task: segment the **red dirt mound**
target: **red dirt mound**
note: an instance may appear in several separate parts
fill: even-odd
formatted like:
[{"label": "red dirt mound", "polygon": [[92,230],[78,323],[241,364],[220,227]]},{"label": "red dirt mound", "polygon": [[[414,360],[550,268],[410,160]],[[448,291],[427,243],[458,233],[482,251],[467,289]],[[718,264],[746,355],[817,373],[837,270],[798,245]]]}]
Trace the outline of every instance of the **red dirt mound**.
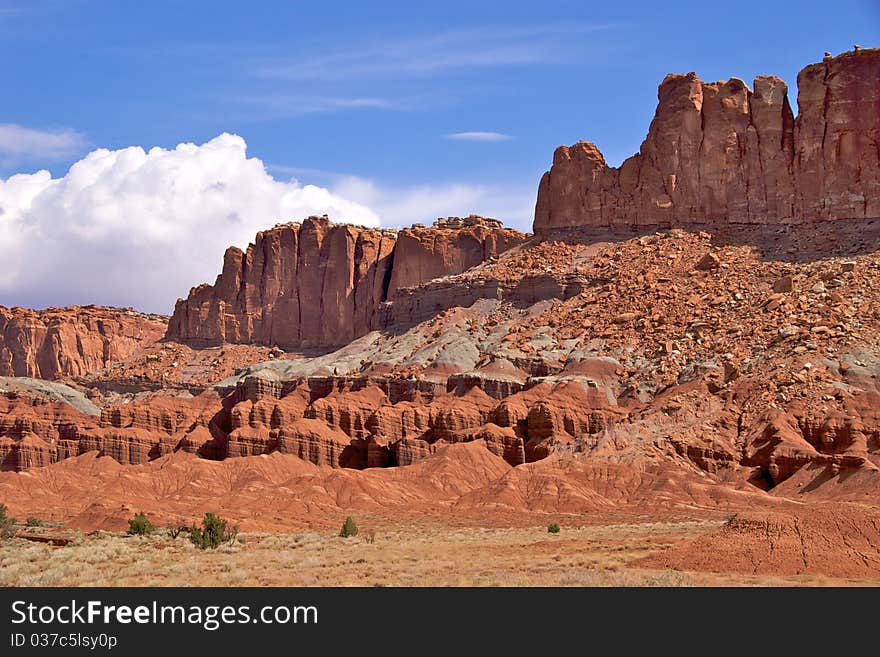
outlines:
[{"label": "red dirt mound", "polygon": [[7,503],[13,516],[35,515],[81,529],[123,530],[135,512],[143,511],[158,525],[172,526],[198,519],[207,511],[218,512],[249,530],[289,530],[333,525],[344,511],[399,517],[447,512],[461,496],[487,485],[512,468],[502,458],[490,452],[482,441],[440,447],[436,453],[412,466],[387,469],[352,470],[318,466],[294,456],[280,453],[213,461],[180,451],[140,465],[123,466],[110,457],[98,457],[96,452],[80,455],[44,468],[0,473],[0,499]]},{"label": "red dirt mound", "polygon": [[820,575],[832,577],[880,577],[880,511],[854,504],[818,504],[784,512],[740,512],[720,529],[659,554],[640,560],[635,564],[644,567],[671,568],[681,570],[786,576],[795,575]]}]

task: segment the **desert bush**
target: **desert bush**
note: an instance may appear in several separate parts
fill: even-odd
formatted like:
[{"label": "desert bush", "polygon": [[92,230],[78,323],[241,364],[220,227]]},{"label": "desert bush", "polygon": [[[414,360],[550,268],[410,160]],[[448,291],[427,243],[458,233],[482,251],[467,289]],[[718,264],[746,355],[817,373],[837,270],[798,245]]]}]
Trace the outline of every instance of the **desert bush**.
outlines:
[{"label": "desert bush", "polygon": [[138,512],[129,522],[128,534],[141,536],[150,534],[156,531],[156,528],[151,521],[147,518],[143,512]]},{"label": "desert bush", "polygon": [[0,504],[0,538],[4,539],[12,537],[14,534],[14,526],[16,523],[15,519],[7,515],[7,508],[5,504]]},{"label": "desert bush", "polygon": [[179,525],[179,526],[167,528],[167,531],[171,539],[177,539],[182,532],[187,532],[191,529],[185,525]]},{"label": "desert bush", "polygon": [[216,549],[223,541],[233,542],[238,532],[238,527],[234,526],[229,530],[227,530],[228,521],[208,511],[203,519],[201,528],[194,525],[190,528],[190,541],[195,545],[201,549]]},{"label": "desert bush", "polygon": [[358,534],[358,529],[354,521],[350,515],[345,520],[341,528],[339,535],[344,538],[353,537]]},{"label": "desert bush", "polygon": [[26,520],[26,527],[40,527],[44,525],[43,521],[38,518],[33,516],[29,516]]},{"label": "desert bush", "polygon": [[553,533],[555,534],[560,532],[560,526],[556,523],[552,523],[550,524],[549,524],[547,529],[549,533]]}]

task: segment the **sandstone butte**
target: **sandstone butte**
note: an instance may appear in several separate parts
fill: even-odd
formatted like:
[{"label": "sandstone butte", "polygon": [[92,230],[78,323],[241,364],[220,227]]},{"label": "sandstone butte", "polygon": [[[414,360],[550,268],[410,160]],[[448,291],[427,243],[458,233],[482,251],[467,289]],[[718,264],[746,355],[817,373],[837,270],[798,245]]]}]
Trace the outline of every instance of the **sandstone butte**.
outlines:
[{"label": "sandstone butte", "polygon": [[[4,310],[4,373],[17,375],[0,380],[0,471],[0,498],[18,516],[45,515],[85,528],[122,528],[134,505],[175,521],[222,497],[224,512],[252,527],[306,527],[356,509],[363,513],[521,518],[530,513],[577,514],[738,514],[728,525],[688,546],[648,559],[655,567],[880,576],[874,501],[880,489],[880,225],[878,207],[878,50],[859,50],[807,67],[799,76],[799,115],[793,120],[782,81],[761,76],[750,90],[738,80],[705,85],[693,75],[667,76],[643,151],[615,170],[587,143],[559,149],[539,191],[533,237],[475,216],[395,232],[332,224],[323,216],[261,232],[246,252],[229,248],[216,284],[196,287],[178,305],[161,342],[162,320],[106,309]],[[67,384],[23,378],[68,376]],[[768,531],[781,537],[767,552]]]},{"label": "sandstone butte", "polygon": [[432,228],[415,227],[398,231],[332,224],[326,216],[283,225],[259,233],[245,253],[233,246],[226,251],[222,271],[213,286],[205,284],[192,289],[187,299],[178,301],[168,327],[167,338],[195,344],[251,343],[301,348],[343,345],[371,330],[384,327],[381,305],[394,299],[397,290],[464,271],[524,241],[524,234],[502,227],[500,221],[477,217],[439,219]]},{"label": "sandstone butte", "polygon": [[667,75],[659,87],[657,109],[639,153],[625,160],[620,167],[608,166],[596,145],[586,141],[556,149],[551,169],[540,180],[533,231],[540,235],[564,229],[599,229],[625,232],[634,228],[732,224],[792,224],[823,220],[880,218],[880,49],[858,49],[805,67],[798,75],[798,116],[794,118],[785,81],[773,76],[757,76],[751,89],[740,79],[709,83],[701,81],[695,73]]},{"label": "sandstone butte", "polygon": [[53,308],[38,311],[21,308],[8,308],[0,306],[0,376],[14,376],[50,379],[69,376],[79,376],[96,371],[139,352],[162,337],[167,324],[167,318],[138,312],[131,309],[106,308],[97,306]]}]

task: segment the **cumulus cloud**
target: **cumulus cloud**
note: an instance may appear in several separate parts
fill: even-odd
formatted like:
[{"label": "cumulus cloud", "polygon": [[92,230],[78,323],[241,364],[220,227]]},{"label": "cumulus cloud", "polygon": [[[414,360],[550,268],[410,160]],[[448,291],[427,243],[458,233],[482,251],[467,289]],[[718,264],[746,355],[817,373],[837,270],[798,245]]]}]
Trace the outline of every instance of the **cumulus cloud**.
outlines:
[{"label": "cumulus cloud", "polygon": [[465,132],[454,133],[446,135],[446,139],[465,141],[490,142],[506,141],[512,139],[512,136],[494,131],[469,131]]},{"label": "cumulus cloud", "polygon": [[73,165],[65,176],[54,180],[48,171],[13,175],[0,183],[0,304],[35,306],[85,304],[131,305],[147,311],[170,312],[176,298],[187,294],[191,285],[212,281],[221,268],[223,250],[232,243],[244,248],[257,231],[281,221],[298,220],[311,214],[328,214],[336,220],[365,225],[379,225],[379,216],[363,204],[349,200],[322,187],[274,180],[260,159],[247,157],[245,141],[237,135],[223,134],[202,145],[182,144],[173,149],[132,147],[119,150],[97,149]]},{"label": "cumulus cloud", "polygon": [[87,141],[81,133],[69,129],[57,130],[40,130],[26,127],[16,124],[0,124],[0,160],[7,162],[27,161],[33,159],[39,159],[52,161],[64,159],[80,152],[86,147]]}]

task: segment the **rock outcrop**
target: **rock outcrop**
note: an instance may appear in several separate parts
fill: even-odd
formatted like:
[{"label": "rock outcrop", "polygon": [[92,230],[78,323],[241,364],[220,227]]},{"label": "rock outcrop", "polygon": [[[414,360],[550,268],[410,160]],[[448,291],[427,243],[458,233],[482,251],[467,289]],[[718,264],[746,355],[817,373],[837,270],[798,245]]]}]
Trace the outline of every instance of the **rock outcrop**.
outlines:
[{"label": "rock outcrop", "polygon": [[819,220],[880,218],[880,49],[860,49],[805,67],[798,76],[798,115],[795,119],[788,101],[786,83],[773,75],[756,77],[751,89],[740,79],[711,83],[701,82],[695,73],[668,75],[659,87],[657,111],[639,153],[625,160],[620,167],[609,167],[595,144],[583,141],[556,149],[552,167],[540,180],[534,224],[535,234],[547,234],[559,229],[580,228],[625,231],[642,227],[667,227],[697,224],[790,224]]},{"label": "rock outcrop", "polygon": [[[374,331],[337,350],[312,356],[264,349],[264,361],[247,366],[196,397],[178,388],[161,390],[166,370],[143,372],[161,391],[90,388],[88,397],[59,383],[15,378],[0,382],[0,469],[20,470],[53,464],[93,452],[124,464],[144,464],[180,451],[216,461],[282,453],[340,471],[410,465],[438,455],[451,444],[478,443],[513,467],[565,460],[574,470],[546,466],[548,500],[566,499],[572,488],[556,489],[563,472],[572,472],[569,483],[591,477],[604,504],[631,501],[649,469],[667,483],[670,503],[690,505],[704,494],[674,483],[687,472],[737,496],[742,489],[766,496],[819,495],[861,500],[880,483],[880,309],[880,224],[821,221],[800,232],[755,226],[740,227],[735,243],[725,243],[709,231],[662,230],[650,235],[594,243],[532,241],[470,269],[417,289],[485,290],[493,280],[499,292],[444,310],[402,331]],[[178,346],[166,342],[151,349],[152,363],[184,357]],[[544,276],[535,295],[516,293]],[[209,364],[229,347],[205,350]],[[577,279],[577,290],[562,291],[562,283]],[[503,482],[498,499],[509,499],[509,487]],[[523,490],[534,491],[533,482],[522,480]],[[117,377],[112,367],[101,376]]]},{"label": "rock outcrop", "polygon": [[126,309],[93,306],[56,308],[33,310],[18,307],[8,308],[0,306],[0,376],[32,377],[50,379],[68,376],[80,376],[99,370],[139,352],[162,337],[167,327],[167,318],[156,315],[149,315]]},{"label": "rock outcrop", "polygon": [[515,231],[503,228],[497,220],[471,216],[465,219],[452,217],[438,220],[433,228],[412,228],[403,230],[398,233],[394,256],[394,263],[388,288],[389,298],[393,298],[396,290],[420,285],[431,280],[463,272],[523,241],[523,235]]},{"label": "rock outcrop", "polygon": [[195,344],[252,343],[298,348],[336,346],[345,344],[379,326],[379,306],[394,297],[396,289],[417,285],[432,279],[461,272],[524,241],[524,234],[500,227],[499,221],[477,217],[440,219],[433,228],[413,228],[397,231],[333,224],[325,215],[260,232],[245,253],[233,246],[225,252],[223,270],[213,286],[205,284],[192,289],[187,299],[178,301],[166,337]]},{"label": "rock outcrop", "polygon": [[[34,467],[42,467],[61,459],[79,455],[79,434],[97,427],[96,409],[83,398],[78,400],[76,391],[57,384],[48,384],[57,388],[42,387],[41,382],[25,379],[0,380],[0,470],[22,470]],[[80,408],[75,408],[72,403],[76,403]]]},{"label": "rock outcrop", "polygon": [[[709,225],[705,231],[665,230],[618,240],[534,240],[478,216],[441,219],[434,225],[395,232],[331,224],[325,216],[264,231],[246,253],[231,248],[216,285],[197,288],[178,307],[167,334],[188,340],[278,343],[299,348],[344,345],[315,355],[244,345],[197,350],[166,342],[77,384],[89,384],[88,398],[74,388],[19,377],[0,381],[0,468],[21,470],[95,452],[125,464],[142,464],[180,450],[216,460],[283,452],[321,466],[356,469],[409,465],[438,453],[451,443],[478,442],[513,466],[558,456],[582,461],[612,480],[627,468],[697,469],[705,476],[767,492],[820,488],[829,479],[848,496],[880,476],[880,310],[880,222],[868,222],[873,196],[860,214],[847,205],[859,184],[870,190],[876,166],[861,138],[873,131],[873,88],[849,69],[873,72],[874,50],[825,61],[827,131],[821,138],[860,164],[847,175],[836,175],[842,164],[806,147],[820,138],[808,134],[814,67],[801,74],[801,117],[793,122],[781,80],[759,77],[752,91],[739,81],[707,85],[692,76],[670,76],[661,88],[661,104],[641,154],[614,171],[589,144],[570,149],[549,178],[568,171],[589,185],[575,209],[589,211],[586,226],[601,228],[611,207],[637,222],[661,208],[668,224],[698,216]],[[196,397],[181,387],[197,369],[235,372]],[[614,185],[632,183],[669,191],[660,204],[638,206],[647,196],[616,197]],[[760,224],[766,214],[793,221],[808,215],[828,219],[794,232]],[[578,158],[593,169],[564,169]],[[804,188],[798,186],[808,170],[817,177]],[[140,375],[142,388],[119,387]],[[806,192],[825,195],[820,207]],[[719,224],[737,226],[735,231],[716,230]],[[604,228],[624,227],[617,218]]]}]

